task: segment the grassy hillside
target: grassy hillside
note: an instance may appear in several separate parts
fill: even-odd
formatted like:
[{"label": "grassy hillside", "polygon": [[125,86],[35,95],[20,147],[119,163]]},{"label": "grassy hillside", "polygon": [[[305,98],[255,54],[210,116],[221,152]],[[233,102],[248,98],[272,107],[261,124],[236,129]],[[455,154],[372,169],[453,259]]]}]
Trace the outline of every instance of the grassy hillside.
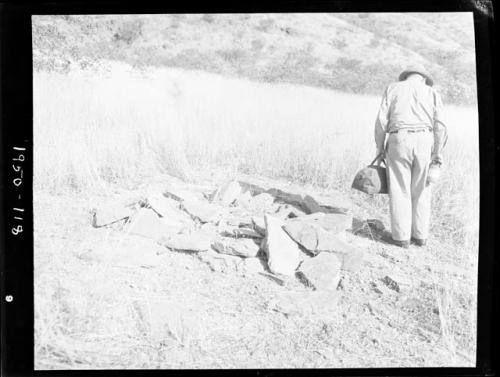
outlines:
[{"label": "grassy hillside", "polygon": [[157,66],[195,69],[267,82],[284,82],[316,86],[353,93],[380,94],[388,82],[395,80],[402,68],[412,61],[425,64],[434,76],[446,103],[472,104],[476,99],[474,41],[472,15],[461,13],[419,13],[391,14],[387,13],[329,14],[314,13],[307,14],[225,14],[90,16],[37,16],[33,18],[34,66],[36,70],[66,71],[73,67],[90,68],[100,64],[103,59],[127,62],[136,67]]},{"label": "grassy hillside", "polygon": [[[146,179],[165,173],[189,180],[195,171],[224,171],[229,175],[239,173],[285,178],[298,183],[304,183],[349,192],[354,173],[372,159],[374,154],[373,124],[379,103],[379,97],[353,95],[329,90],[284,84],[267,84],[238,79],[228,79],[218,75],[174,69],[152,69],[140,71],[123,64],[115,64],[110,73],[96,76],[84,71],[67,74],[36,73],[34,84],[35,188],[59,192],[67,189],[86,190],[101,190],[111,184],[132,188]],[[477,113],[475,109],[447,106],[450,139],[446,149],[444,175],[435,190],[436,225],[445,240],[462,243],[477,243],[478,175],[478,138]]]}]

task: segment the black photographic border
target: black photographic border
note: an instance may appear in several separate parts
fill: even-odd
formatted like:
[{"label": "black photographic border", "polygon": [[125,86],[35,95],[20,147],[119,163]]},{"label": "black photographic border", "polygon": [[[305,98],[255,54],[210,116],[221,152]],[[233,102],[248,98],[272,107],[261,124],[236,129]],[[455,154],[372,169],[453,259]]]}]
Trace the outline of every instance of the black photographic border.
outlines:
[{"label": "black photographic border", "polygon": [[[7,376],[100,375],[128,375],[141,376],[145,375],[199,373],[210,375],[225,375],[234,373],[243,376],[309,375],[314,376],[345,375],[353,376],[384,375],[494,375],[496,371],[494,360],[496,333],[495,315],[498,311],[497,291],[493,273],[499,262],[495,252],[496,220],[496,187],[495,166],[496,154],[500,147],[497,141],[494,118],[500,114],[495,106],[494,95],[497,91],[498,79],[494,74],[495,60],[495,36],[492,1],[485,0],[453,1],[385,1],[283,0],[270,3],[259,0],[245,3],[213,1],[203,4],[185,1],[166,5],[144,2],[129,4],[114,2],[92,2],[10,3],[0,4],[0,150],[2,164],[0,168],[0,258],[1,290],[0,373]],[[417,12],[473,12],[474,16],[479,123],[480,157],[480,232],[478,286],[477,359],[475,368],[303,369],[221,370],[63,370],[34,371],[33,191],[33,90],[31,16],[47,14],[120,14],[195,13],[354,12]],[[24,172],[20,185],[12,184],[19,175],[12,168],[14,158],[18,158],[23,153],[25,160],[17,162]],[[23,220],[12,220],[15,215]]]}]

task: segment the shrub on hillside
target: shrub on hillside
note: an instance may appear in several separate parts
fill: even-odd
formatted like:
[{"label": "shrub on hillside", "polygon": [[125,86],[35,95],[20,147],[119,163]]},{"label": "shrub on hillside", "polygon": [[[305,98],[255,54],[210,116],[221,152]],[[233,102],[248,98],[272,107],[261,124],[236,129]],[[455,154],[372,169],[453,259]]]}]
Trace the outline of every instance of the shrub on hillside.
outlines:
[{"label": "shrub on hillside", "polygon": [[113,36],[113,42],[123,42],[128,45],[130,45],[138,39],[142,34],[142,30],[144,22],[138,18],[138,20],[128,21],[124,22]]},{"label": "shrub on hillside", "polygon": [[271,18],[267,18],[260,21],[259,22],[258,26],[255,27],[256,30],[263,32],[267,32],[275,23],[275,21]]},{"label": "shrub on hillside", "polygon": [[202,20],[205,22],[210,23],[210,24],[214,22],[215,20],[214,16],[211,14],[205,14],[202,16]]}]

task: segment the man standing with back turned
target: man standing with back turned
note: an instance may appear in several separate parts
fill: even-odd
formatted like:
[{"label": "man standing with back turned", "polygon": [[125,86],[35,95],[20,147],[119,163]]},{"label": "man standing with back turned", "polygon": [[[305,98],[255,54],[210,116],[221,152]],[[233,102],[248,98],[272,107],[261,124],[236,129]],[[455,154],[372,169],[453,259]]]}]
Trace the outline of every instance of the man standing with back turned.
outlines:
[{"label": "man standing with back turned", "polygon": [[[429,169],[438,169],[442,163],[441,153],[447,138],[447,131],[442,119],[442,103],[439,95],[432,87],[433,81],[428,72],[420,64],[405,69],[399,76],[399,82],[390,84],[385,91],[375,125],[375,138],[378,160],[385,159],[387,167],[387,176],[389,189],[392,241],[395,245],[408,248],[411,241],[418,246],[424,246],[428,237],[429,230],[431,199],[431,191]],[[386,133],[388,136],[386,144]]]}]

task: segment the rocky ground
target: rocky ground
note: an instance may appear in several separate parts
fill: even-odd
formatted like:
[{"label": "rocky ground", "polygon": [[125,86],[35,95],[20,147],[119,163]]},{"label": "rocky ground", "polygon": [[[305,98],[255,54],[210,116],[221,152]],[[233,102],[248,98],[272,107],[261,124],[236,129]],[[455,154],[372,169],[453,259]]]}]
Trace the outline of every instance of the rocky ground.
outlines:
[{"label": "rocky ground", "polygon": [[190,184],[170,177],[164,177],[137,190],[108,192],[98,197],[38,193],[35,200],[35,291],[36,365],[37,369],[88,368],[308,368],[474,366],[475,360],[475,294],[476,274],[454,258],[454,249],[431,239],[426,247],[405,250],[388,244],[387,221],[348,196],[330,191],[323,192],[282,182],[241,176],[233,179],[204,179]]}]

